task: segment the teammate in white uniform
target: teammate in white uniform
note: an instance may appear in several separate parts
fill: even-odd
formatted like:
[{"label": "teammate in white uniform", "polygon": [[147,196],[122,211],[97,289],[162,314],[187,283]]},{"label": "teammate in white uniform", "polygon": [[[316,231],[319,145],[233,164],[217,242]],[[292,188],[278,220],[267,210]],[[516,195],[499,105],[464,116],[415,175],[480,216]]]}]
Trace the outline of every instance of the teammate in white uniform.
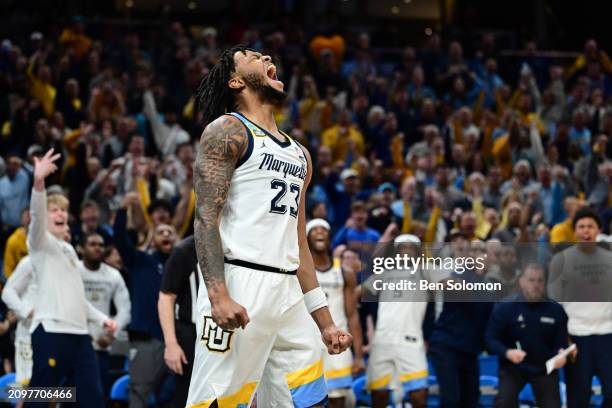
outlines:
[{"label": "teammate in white uniform", "polygon": [[[389,391],[393,383],[401,382],[404,393],[409,393],[412,407],[421,408],[426,407],[428,368],[422,326],[426,311],[429,293],[424,291],[397,291],[383,290],[379,294],[378,316],[374,338],[370,347],[370,357],[367,370],[368,386],[372,393],[374,408],[386,407],[389,399]],[[362,285],[362,289],[373,292],[374,280],[381,279],[386,283],[408,280],[418,282],[423,278],[433,282],[439,273],[429,273],[425,270],[418,270],[413,274],[404,270],[389,270],[380,275],[372,275]],[[396,252],[414,257],[420,255],[420,241],[418,237],[408,234],[403,234],[395,238]]]},{"label": "teammate in white uniform", "polygon": [[[330,353],[339,354],[351,345],[351,336],[333,323],[323,291],[318,285],[305,231],[305,191],[312,172],[310,156],[303,147],[278,130],[274,118],[274,110],[286,97],[283,83],[276,79],[276,69],[269,57],[241,46],[236,46],[223,52],[218,62],[203,80],[197,92],[205,126],[195,167],[194,181],[197,203],[194,233],[199,264],[204,280],[199,290],[197,327],[199,340],[196,345],[194,365],[187,406],[208,407],[247,407],[257,389],[259,407],[320,406],[327,394],[323,373],[322,352],[324,342]],[[322,333],[320,337],[312,333],[309,312]]]},{"label": "teammate in white uniform", "polygon": [[[82,238],[82,259],[79,263],[79,269],[84,285],[86,298],[95,308],[106,315],[110,315],[111,307],[111,302],[115,304],[116,314],[113,318],[116,322],[119,330],[123,330],[129,324],[131,317],[131,305],[129,293],[123,278],[118,270],[102,262],[105,254],[105,245],[103,237],[96,233],[89,233]],[[97,354],[101,380],[106,394],[110,387],[109,368],[109,349],[114,337],[94,324],[89,323],[88,328],[93,341],[92,345]]]},{"label": "teammate in white uniform", "polygon": [[30,331],[31,319],[33,312],[34,297],[36,292],[36,286],[32,279],[32,265],[29,255],[21,259],[14,271],[7,281],[2,291],[2,299],[9,309],[14,311],[19,319],[15,334],[15,361],[16,381],[21,384],[26,385],[29,383],[32,372],[32,352]]},{"label": "teammate in white uniform", "polygon": [[313,219],[306,224],[306,231],[310,250],[312,254],[319,284],[326,294],[331,315],[338,327],[348,331],[353,337],[353,350],[355,354],[355,361],[349,349],[338,355],[324,355],[324,372],[328,388],[329,408],[339,407],[343,408],[351,387],[353,374],[358,374],[364,370],[364,365],[362,345],[362,333],[356,306],[356,299],[355,290],[357,282],[354,272],[341,265],[341,260],[332,258],[330,244],[330,226],[328,222],[322,219]]}]

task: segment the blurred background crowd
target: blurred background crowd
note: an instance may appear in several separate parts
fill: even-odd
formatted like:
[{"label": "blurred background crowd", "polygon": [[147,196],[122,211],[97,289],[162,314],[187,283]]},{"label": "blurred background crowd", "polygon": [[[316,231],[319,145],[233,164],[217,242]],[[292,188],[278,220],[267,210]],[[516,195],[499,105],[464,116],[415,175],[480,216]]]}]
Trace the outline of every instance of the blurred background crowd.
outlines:
[{"label": "blurred background crowd", "polygon": [[[258,25],[243,12],[218,24],[185,23],[165,10],[161,24],[127,24],[108,19],[64,15],[62,22],[44,23],[22,35],[0,35],[0,227],[3,277],[8,279],[27,252],[28,208],[32,185],[33,159],[52,148],[61,153],[60,169],[46,184],[68,196],[72,243],[78,248],[84,235],[96,231],[106,240],[106,262],[129,275],[115,246],[112,228],[118,208],[127,207],[130,235],[140,249],[161,248],[169,243],[154,240],[154,231],[159,224],[173,225],[178,239],[192,233],[195,202],[192,165],[202,130],[193,92],[225,46],[242,43],[271,56],[289,97],[276,114],[278,126],[311,150],[315,173],[308,193],[308,218],[326,218],[332,226],[333,246],[346,245],[354,249],[405,233],[417,235],[422,242],[444,242],[458,232],[470,240],[498,239],[503,242],[573,242],[572,217],[582,206],[591,206],[602,219],[603,234],[609,234],[612,217],[612,60],[595,38],[580,37],[581,47],[561,52],[541,51],[536,36],[520,37],[513,52],[501,48],[495,29],[462,35],[446,28],[443,22],[430,25],[420,22],[424,29],[410,36],[393,38],[373,34],[356,26],[319,30],[285,17]],[[11,371],[11,317],[5,310],[0,328],[5,371]],[[128,18],[134,3],[129,1],[117,6]],[[274,2],[281,9],[291,11],[291,2]]]}]

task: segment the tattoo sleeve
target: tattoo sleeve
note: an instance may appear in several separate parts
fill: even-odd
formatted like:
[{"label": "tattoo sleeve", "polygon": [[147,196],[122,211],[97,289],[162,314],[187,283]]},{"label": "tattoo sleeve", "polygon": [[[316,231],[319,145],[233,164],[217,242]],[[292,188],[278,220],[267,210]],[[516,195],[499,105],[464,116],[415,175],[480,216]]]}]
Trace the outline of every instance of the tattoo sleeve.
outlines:
[{"label": "tattoo sleeve", "polygon": [[230,116],[222,116],[207,126],[202,135],[200,142],[200,148],[195,162],[194,175],[194,186],[196,197],[196,210],[194,226],[194,233],[196,249],[198,260],[209,295],[212,296],[225,290],[224,262],[222,246],[219,229],[219,221],[222,210],[226,202],[231,180],[236,164],[248,145],[248,138],[242,124],[236,119]]}]

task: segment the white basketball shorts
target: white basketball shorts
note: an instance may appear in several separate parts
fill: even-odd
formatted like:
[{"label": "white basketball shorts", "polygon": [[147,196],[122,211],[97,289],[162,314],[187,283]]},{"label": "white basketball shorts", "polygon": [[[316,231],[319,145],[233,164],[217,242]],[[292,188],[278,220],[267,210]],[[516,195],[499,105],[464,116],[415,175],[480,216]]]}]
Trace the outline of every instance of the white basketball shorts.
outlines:
[{"label": "white basketball shorts", "polygon": [[248,407],[256,391],[258,396],[258,405],[262,407],[310,407],[324,400],[327,394],[323,371],[322,353],[324,348],[321,338],[312,329],[312,319],[307,311],[297,276],[262,271],[226,264],[225,269],[226,286],[232,299],[246,309],[250,320],[245,329],[225,330],[217,327],[211,316],[211,307],[204,284],[200,285],[198,301],[197,339],[194,364],[187,402],[188,407],[209,408],[216,400],[219,408]]}]

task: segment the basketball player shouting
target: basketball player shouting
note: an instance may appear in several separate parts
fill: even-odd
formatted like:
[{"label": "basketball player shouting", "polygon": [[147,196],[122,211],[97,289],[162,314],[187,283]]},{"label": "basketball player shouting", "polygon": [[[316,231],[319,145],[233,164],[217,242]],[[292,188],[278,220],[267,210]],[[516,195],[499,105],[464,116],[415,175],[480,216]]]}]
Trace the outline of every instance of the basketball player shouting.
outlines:
[{"label": "basketball player shouting", "polygon": [[[219,61],[202,81],[197,92],[205,127],[195,165],[194,183],[197,200],[197,209],[194,228],[197,254],[205,285],[200,286],[198,302],[198,341],[188,399],[188,406],[207,407],[248,407],[257,388],[258,405],[264,407],[303,407],[322,406],[327,394],[323,373],[322,353],[324,342],[330,354],[339,354],[351,346],[352,336],[335,326],[330,314],[325,296],[318,284],[305,233],[305,191],[312,173],[312,164],[308,151],[277,129],[272,110],[285,99],[284,86],[276,77],[276,68],[269,57],[241,45],[223,51]],[[308,312],[319,326],[323,343],[311,329]]]}]

